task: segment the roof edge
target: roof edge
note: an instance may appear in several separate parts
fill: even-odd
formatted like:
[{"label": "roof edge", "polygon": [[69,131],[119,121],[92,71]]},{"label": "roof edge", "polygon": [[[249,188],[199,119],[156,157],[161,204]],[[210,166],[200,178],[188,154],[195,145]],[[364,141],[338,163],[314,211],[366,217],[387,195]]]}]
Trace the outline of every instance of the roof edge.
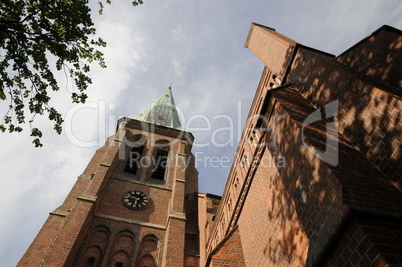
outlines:
[{"label": "roof edge", "polygon": [[335,59],[337,59],[341,57],[345,54],[353,49],[365,41],[379,32],[383,30],[386,30],[397,33],[397,34],[402,35],[402,31],[392,26],[384,24],[373,32],[356,43],[335,57]]}]

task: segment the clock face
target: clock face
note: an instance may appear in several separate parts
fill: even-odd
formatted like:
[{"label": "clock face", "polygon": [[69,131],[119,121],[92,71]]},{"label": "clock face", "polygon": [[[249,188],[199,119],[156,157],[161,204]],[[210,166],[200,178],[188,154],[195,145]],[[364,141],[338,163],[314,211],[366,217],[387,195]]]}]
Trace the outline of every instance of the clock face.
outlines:
[{"label": "clock face", "polygon": [[123,204],[127,207],[134,210],[140,210],[145,209],[149,201],[149,197],[144,193],[140,191],[136,190],[126,192],[123,196],[122,199]]}]

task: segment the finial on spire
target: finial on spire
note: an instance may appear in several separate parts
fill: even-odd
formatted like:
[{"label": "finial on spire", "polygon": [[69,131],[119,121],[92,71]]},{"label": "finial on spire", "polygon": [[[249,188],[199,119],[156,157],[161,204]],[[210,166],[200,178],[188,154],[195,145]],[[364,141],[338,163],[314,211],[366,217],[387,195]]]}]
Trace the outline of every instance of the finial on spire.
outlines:
[{"label": "finial on spire", "polygon": [[171,89],[172,85],[172,83],[171,81],[169,88],[168,89],[172,90],[172,87]]}]

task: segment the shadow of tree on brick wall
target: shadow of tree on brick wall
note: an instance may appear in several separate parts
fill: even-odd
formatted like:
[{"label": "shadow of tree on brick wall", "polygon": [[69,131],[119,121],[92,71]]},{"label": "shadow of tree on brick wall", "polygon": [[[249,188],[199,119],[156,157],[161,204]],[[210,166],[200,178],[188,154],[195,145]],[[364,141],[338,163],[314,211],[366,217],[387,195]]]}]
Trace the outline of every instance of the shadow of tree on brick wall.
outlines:
[{"label": "shadow of tree on brick wall", "polygon": [[[401,97],[392,92],[392,86],[377,82],[352,70],[330,57],[302,48],[294,59],[287,81],[292,87],[281,89],[271,95],[276,101],[274,117],[286,114],[286,119],[278,121],[275,133],[268,133],[267,147],[271,155],[280,155],[286,159],[286,168],[278,168],[280,175],[279,180],[270,183],[273,194],[271,201],[272,210],[268,214],[268,219],[277,224],[283,231],[279,238],[272,237],[266,241],[265,254],[275,263],[285,260],[289,263],[302,262],[312,265],[321,261],[329,245],[328,240],[336,236],[339,229],[348,217],[350,212],[372,216],[376,214],[383,216],[402,218],[401,192],[396,187],[401,180],[401,150],[402,130],[400,122],[402,110]],[[302,141],[303,120],[316,109],[337,100],[339,107],[339,114],[335,119],[339,127],[339,162],[335,167],[319,159],[310,152]],[[327,120],[321,120],[306,126],[304,133],[306,144],[313,147],[318,151],[324,152],[327,142]],[[307,244],[306,248],[301,248],[300,244]],[[388,60],[396,64],[397,60]],[[293,56],[289,52],[288,59]],[[334,133],[328,133],[334,138]],[[379,196],[378,191],[383,191]]]},{"label": "shadow of tree on brick wall", "polygon": [[400,59],[401,58],[402,42],[402,31],[392,27],[385,25],[377,30],[370,36],[355,45],[338,56],[337,60],[342,63],[355,70],[360,72],[365,75],[375,78],[395,87],[394,93],[399,92],[399,96],[402,92],[402,71]]},{"label": "shadow of tree on brick wall", "polygon": [[[289,100],[297,102],[301,99],[294,99],[296,90],[290,89],[286,91],[279,92],[274,95],[276,102],[274,117],[286,114],[286,119],[278,121],[276,133],[271,137],[275,142],[268,140],[267,146],[271,154],[279,155],[286,159],[286,168],[277,168],[280,175],[275,182],[271,183],[273,195],[271,205],[272,209],[268,214],[268,218],[282,229],[283,233],[281,238],[275,241],[269,240],[266,249],[267,256],[275,263],[285,260],[289,263],[295,263],[302,264],[305,259],[309,245],[313,247],[308,254],[312,253],[312,257],[316,257],[325,242],[322,238],[322,231],[332,231],[337,221],[330,219],[341,217],[336,213],[343,213],[343,208],[340,191],[341,187],[339,183],[331,173],[330,169],[317,158],[312,155],[303,144],[301,136],[300,120],[301,114],[306,116],[314,109],[298,110],[296,115],[292,111],[299,103],[289,106]],[[305,130],[305,135],[310,145],[314,144],[317,149],[325,150],[325,137],[313,135],[321,125],[321,132],[323,123],[315,123]]]},{"label": "shadow of tree on brick wall", "polygon": [[[394,85],[401,82],[385,78],[384,81],[376,80],[324,55],[315,53],[306,49],[299,49],[298,55],[295,59],[288,79],[312,105],[318,108],[323,107],[332,101],[339,100],[339,131],[361,152],[394,183],[400,183],[402,169],[397,169],[401,167],[402,133],[401,121],[402,109],[402,89]],[[385,66],[381,67],[375,62],[379,72],[383,77],[386,71],[389,77],[394,77],[394,73],[390,73],[389,70],[402,70],[402,63],[399,59],[402,52],[401,36],[385,46],[390,48],[380,50],[384,55],[377,57],[384,58],[385,62],[381,61]],[[348,53],[348,64],[355,66],[359,60],[372,58],[369,48],[373,47],[372,43],[385,42],[378,36],[374,36]],[[371,72],[369,66],[356,66],[356,69],[369,68],[363,72]],[[357,50],[358,57],[352,52]],[[368,49],[364,44],[369,42]]]}]

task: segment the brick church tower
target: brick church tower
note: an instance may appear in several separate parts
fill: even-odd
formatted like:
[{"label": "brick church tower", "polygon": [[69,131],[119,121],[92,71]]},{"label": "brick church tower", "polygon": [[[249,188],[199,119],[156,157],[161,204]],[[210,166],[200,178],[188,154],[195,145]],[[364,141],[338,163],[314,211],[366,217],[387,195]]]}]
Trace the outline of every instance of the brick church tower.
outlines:
[{"label": "brick church tower", "polygon": [[132,266],[198,266],[199,247],[198,242],[197,209],[198,173],[194,166],[194,157],[191,152],[194,136],[182,128],[180,123],[170,86],[166,91],[139,116],[119,119],[116,133],[108,139],[103,147],[97,150],[91,161],[74,186],[62,205],[52,212],[37,236],[20,261],[18,266],[111,266],[115,267]]}]

